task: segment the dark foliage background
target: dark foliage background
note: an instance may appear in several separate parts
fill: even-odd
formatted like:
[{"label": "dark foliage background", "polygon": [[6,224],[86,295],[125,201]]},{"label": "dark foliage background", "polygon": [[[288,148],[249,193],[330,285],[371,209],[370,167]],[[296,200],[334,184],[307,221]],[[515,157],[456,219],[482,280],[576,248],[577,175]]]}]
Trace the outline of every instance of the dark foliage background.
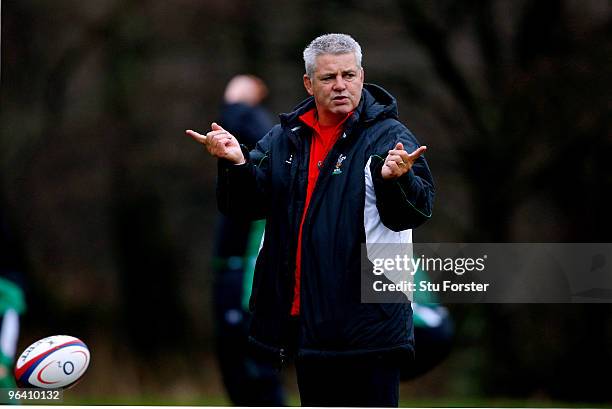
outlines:
[{"label": "dark foliage background", "polygon": [[[611,6],[607,0],[333,1],[110,0],[78,1],[5,0],[2,4],[2,58],[0,152],[1,192],[6,211],[19,235],[25,259],[29,310],[24,318],[20,348],[41,337],[62,332],[83,338],[93,351],[91,372],[73,393],[100,403],[106,397],[162,396],[179,403],[192,396],[222,395],[213,356],[210,294],[212,234],[217,214],[214,197],[215,163],[184,132],[185,128],[206,129],[216,117],[225,82],[238,73],[257,73],[272,90],[267,105],[273,113],[285,112],[303,98],[301,51],[311,39],[324,32],[348,32],[363,45],[366,80],[384,86],[398,98],[401,118],[429,148],[428,156],[438,187],[434,219],[414,233],[421,242],[610,242],[611,219],[607,195],[612,189],[612,140],[610,132],[612,67]],[[474,399],[565,400],[572,402],[612,402],[607,376],[612,360],[612,307],[603,305],[451,305],[458,328],[457,345],[447,361],[427,376],[404,386],[403,398],[466,400]]]}]

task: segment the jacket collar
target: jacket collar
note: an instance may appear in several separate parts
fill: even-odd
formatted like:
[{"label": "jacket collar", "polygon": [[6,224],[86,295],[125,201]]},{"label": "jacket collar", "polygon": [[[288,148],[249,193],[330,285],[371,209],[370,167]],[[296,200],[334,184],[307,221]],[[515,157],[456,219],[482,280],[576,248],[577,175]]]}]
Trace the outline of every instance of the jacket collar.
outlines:
[{"label": "jacket collar", "polygon": [[[368,123],[385,118],[393,118],[397,119],[398,115],[396,99],[383,88],[374,84],[365,83],[363,89],[360,102],[347,122],[345,127],[350,128],[359,122]],[[280,114],[280,123],[283,128],[288,128],[293,129],[304,124],[298,119],[302,115],[315,107],[314,97],[311,96],[300,103],[289,113]]]}]

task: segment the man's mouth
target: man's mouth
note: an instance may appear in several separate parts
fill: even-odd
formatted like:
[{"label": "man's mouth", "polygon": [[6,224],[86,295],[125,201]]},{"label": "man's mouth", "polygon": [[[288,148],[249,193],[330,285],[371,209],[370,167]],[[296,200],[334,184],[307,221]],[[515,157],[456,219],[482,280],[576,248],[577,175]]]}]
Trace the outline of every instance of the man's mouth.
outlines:
[{"label": "man's mouth", "polygon": [[345,96],[337,96],[333,98],[333,101],[343,102],[349,98]]}]

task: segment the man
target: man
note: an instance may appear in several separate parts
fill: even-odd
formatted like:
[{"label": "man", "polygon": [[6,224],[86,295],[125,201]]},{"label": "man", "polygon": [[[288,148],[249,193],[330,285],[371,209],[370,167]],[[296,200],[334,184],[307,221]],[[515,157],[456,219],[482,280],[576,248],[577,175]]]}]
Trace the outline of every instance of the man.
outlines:
[{"label": "man", "polygon": [[[262,362],[250,354],[247,347],[248,327],[250,320],[248,306],[255,260],[263,232],[264,220],[252,221],[220,215],[217,223],[213,264],[215,272],[215,283],[213,292],[217,356],[225,388],[232,403],[239,406],[285,406],[284,392],[279,377],[278,370],[268,362]],[[226,86],[220,121],[223,126],[237,138],[239,142],[251,149],[268,132],[273,125],[267,111],[260,104],[267,94],[267,88],[262,80],[252,75],[239,75],[232,78]]]},{"label": "man", "polygon": [[310,97],[288,114],[281,115],[279,123],[249,152],[241,147],[233,136],[215,123],[205,136],[190,130],[186,133],[205,145],[210,154],[219,158],[218,205],[224,213],[248,219],[266,218],[264,241],[257,260],[250,305],[253,316],[249,340],[261,351],[282,362],[290,355],[297,355],[296,366],[301,402],[303,406],[398,406],[400,361],[412,358],[414,342],[411,309],[408,303],[368,304],[360,302],[361,243],[410,241],[411,230],[430,218],[434,193],[433,181],[423,155],[425,149],[398,120],[396,101],[387,91],[373,84],[364,84],[361,47],[352,37],[342,34],[329,34],[315,38],[304,51],[306,73],[302,80]]}]

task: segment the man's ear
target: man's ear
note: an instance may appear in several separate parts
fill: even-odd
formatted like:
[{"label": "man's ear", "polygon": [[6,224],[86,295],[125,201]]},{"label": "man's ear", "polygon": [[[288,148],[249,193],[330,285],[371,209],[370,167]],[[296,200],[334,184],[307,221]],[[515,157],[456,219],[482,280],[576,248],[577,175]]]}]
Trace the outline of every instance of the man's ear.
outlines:
[{"label": "man's ear", "polygon": [[361,68],[360,71],[361,81],[362,83],[365,82],[365,72],[363,68]]},{"label": "man's ear", "polygon": [[312,96],[313,94],[312,82],[311,81],[307,74],[304,74],[303,78],[304,86],[308,93],[308,94]]}]

